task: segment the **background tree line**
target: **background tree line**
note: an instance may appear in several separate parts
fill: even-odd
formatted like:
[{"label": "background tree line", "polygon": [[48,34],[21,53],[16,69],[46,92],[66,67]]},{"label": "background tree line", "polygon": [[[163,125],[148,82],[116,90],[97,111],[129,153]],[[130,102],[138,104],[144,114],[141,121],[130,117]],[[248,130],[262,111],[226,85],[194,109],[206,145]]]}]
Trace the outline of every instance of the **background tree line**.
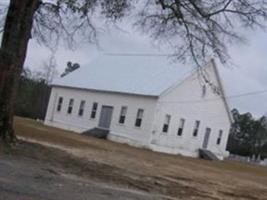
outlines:
[{"label": "background tree line", "polygon": [[237,109],[233,109],[232,112],[233,119],[233,123],[230,131],[230,135],[228,141],[227,149],[233,154],[252,157],[257,158],[261,157],[262,158],[267,158],[267,117],[263,116],[257,119],[252,116],[249,112],[241,114]]},{"label": "background tree line", "polygon": [[27,69],[24,69],[19,81],[18,90],[16,99],[15,104],[15,114],[18,116],[26,117],[36,119],[44,119],[47,106],[51,89],[46,80],[43,73],[41,72],[35,72],[29,69],[30,68],[25,68]]},{"label": "background tree line", "polygon": [[[54,57],[50,57],[48,61],[43,63],[41,70],[35,71],[29,68],[25,68],[22,73],[19,80],[17,95],[15,102],[15,114],[18,116],[44,120],[51,90],[51,84],[54,78],[59,75],[56,69],[56,63]],[[67,75],[81,66],[77,63],[73,63],[68,60],[66,67],[64,71],[60,76],[62,77]]]}]

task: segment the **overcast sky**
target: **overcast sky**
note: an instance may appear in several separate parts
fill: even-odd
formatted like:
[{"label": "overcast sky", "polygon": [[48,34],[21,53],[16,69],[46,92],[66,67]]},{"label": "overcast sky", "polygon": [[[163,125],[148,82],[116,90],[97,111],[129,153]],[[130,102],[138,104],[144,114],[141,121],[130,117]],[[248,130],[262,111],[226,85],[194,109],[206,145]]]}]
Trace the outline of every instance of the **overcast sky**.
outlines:
[{"label": "overcast sky", "polygon": [[[248,40],[247,44],[230,46],[230,53],[235,64],[237,65],[230,68],[225,67],[219,64],[220,72],[226,92],[227,96],[236,95],[256,91],[267,90],[267,33],[260,30],[256,31],[245,33]],[[75,50],[70,50],[62,46],[57,50],[56,55],[58,70],[60,73],[65,67],[67,61],[77,62],[84,66],[91,62],[91,60],[105,53],[170,53],[170,49],[168,52],[159,46],[155,45],[150,39],[129,28],[122,27],[124,31],[117,30],[107,31],[100,34],[99,39],[100,47],[90,44],[78,44]],[[238,108],[242,112],[250,112],[257,116],[264,115],[267,111],[267,92],[260,94],[233,98],[229,98],[229,101],[231,108]],[[41,68],[45,60],[49,58],[51,52],[31,39],[28,52],[25,66],[29,67],[36,70]],[[181,63],[177,63],[177,65],[182,65]]]},{"label": "overcast sky", "polygon": [[[267,90],[267,33],[260,30],[255,31],[248,31],[244,34],[249,42],[243,45],[235,45],[230,47],[230,54],[237,67],[227,68],[219,64],[220,73],[224,84],[227,96],[229,96],[256,91]],[[57,68],[59,72],[62,72],[66,65],[66,61],[78,62],[81,66],[85,66],[95,58],[104,53],[171,53],[170,49],[163,48],[154,44],[151,39],[139,33],[128,26],[122,26],[123,32],[118,29],[111,28],[112,31],[104,31],[98,35],[100,47],[90,44],[78,44],[74,50],[70,50],[63,46],[60,46],[55,54],[57,63]],[[231,108],[238,108],[242,112],[250,112],[257,116],[267,113],[267,92],[251,96],[244,96],[237,98],[229,98]],[[25,66],[29,67],[35,70],[41,69],[44,61],[48,59],[51,53],[48,49],[43,46],[41,46],[33,39],[29,42],[29,46]],[[181,63],[177,63],[177,65],[182,65]]]}]

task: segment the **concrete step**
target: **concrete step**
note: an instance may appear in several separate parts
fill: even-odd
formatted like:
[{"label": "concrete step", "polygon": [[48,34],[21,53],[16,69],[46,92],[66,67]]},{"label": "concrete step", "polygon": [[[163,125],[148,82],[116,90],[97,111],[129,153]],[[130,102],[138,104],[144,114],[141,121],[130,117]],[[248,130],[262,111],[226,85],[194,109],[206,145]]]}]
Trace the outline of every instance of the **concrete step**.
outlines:
[{"label": "concrete step", "polygon": [[87,131],[82,132],[82,135],[91,136],[98,138],[106,139],[108,134],[109,134],[109,130],[105,129],[100,129],[102,128],[95,127],[95,128],[87,130]]},{"label": "concrete step", "polygon": [[215,154],[210,151],[206,149],[199,149],[199,157],[203,159],[210,160],[219,160],[219,159]]}]

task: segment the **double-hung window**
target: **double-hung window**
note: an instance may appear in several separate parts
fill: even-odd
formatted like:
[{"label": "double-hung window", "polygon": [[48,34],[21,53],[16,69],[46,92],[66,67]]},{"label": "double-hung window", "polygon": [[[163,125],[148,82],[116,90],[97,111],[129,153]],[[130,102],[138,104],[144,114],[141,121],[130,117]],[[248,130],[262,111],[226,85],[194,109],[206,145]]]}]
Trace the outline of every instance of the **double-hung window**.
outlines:
[{"label": "double-hung window", "polygon": [[193,136],[196,137],[197,137],[199,129],[200,123],[200,121],[198,120],[194,122],[196,123],[195,124],[193,132]]},{"label": "double-hung window", "polygon": [[92,106],[91,116],[90,114],[91,119],[95,119],[97,111],[98,105],[98,103],[94,102]]},{"label": "double-hung window", "polygon": [[185,119],[181,118],[179,124],[177,135],[180,136],[182,136],[183,131],[185,123]]},{"label": "double-hung window", "polygon": [[141,127],[143,117],[144,111],[143,109],[138,109],[136,118],[135,125],[137,127]]},{"label": "double-hung window", "polygon": [[62,108],[63,101],[63,97],[59,97],[57,107],[57,111],[60,112]]},{"label": "double-hung window", "polygon": [[219,145],[221,144],[222,134],[223,136],[223,130],[219,130],[219,133],[216,144]]},{"label": "double-hung window", "polygon": [[72,113],[74,103],[74,99],[70,99],[69,102],[67,113],[70,114]]},{"label": "double-hung window", "polygon": [[163,133],[167,133],[168,131],[171,118],[171,116],[167,114],[165,117],[163,126],[162,131]]},{"label": "double-hung window", "polygon": [[120,113],[119,122],[120,124],[124,124],[125,122],[127,111],[127,107],[126,106],[122,106],[121,109]]},{"label": "double-hung window", "polygon": [[80,105],[78,113],[79,116],[83,116],[84,112],[85,105],[85,101],[83,99],[80,103]]}]

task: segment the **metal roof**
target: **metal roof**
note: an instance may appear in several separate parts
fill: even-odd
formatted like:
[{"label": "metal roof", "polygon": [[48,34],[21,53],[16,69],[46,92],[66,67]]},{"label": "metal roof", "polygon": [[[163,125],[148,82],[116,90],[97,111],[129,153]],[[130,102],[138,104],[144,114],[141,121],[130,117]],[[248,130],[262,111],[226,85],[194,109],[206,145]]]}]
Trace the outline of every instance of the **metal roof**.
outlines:
[{"label": "metal roof", "polygon": [[84,89],[88,89],[102,91],[125,93],[132,94],[154,96],[159,96],[164,91],[181,80],[192,71],[192,67],[183,66],[163,56],[114,56],[102,55],[92,61],[89,65],[83,66],[71,73],[61,78],[56,79],[51,85],[61,86]]}]

